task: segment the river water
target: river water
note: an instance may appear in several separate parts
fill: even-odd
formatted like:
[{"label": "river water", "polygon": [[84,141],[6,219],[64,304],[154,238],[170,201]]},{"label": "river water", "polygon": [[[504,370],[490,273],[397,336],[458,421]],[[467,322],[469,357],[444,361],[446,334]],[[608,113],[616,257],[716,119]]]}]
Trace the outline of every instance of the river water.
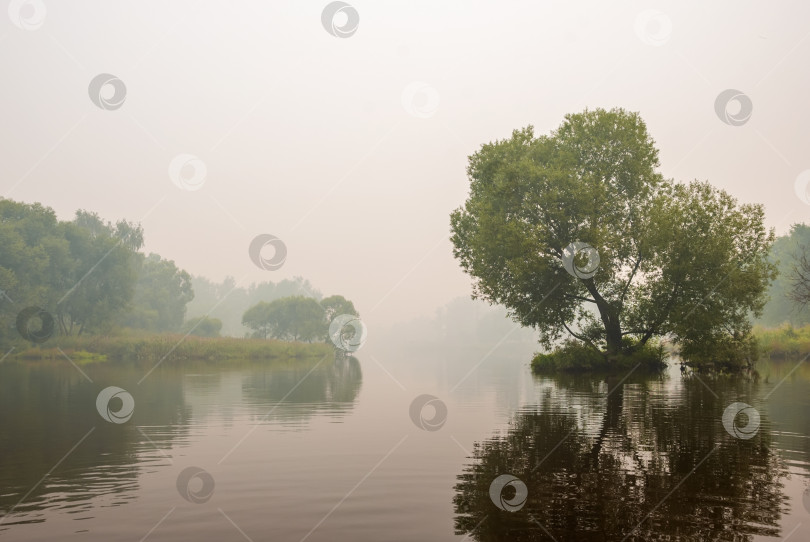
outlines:
[{"label": "river water", "polygon": [[353,357],[269,363],[237,362],[161,366],[148,374],[150,363],[72,365],[68,360],[43,363],[3,362],[0,367],[0,539],[15,540],[284,541],[589,540],[810,540],[810,367],[797,361],[759,364],[760,380],[683,376],[676,364],[663,375],[533,377],[528,368],[531,346],[417,348],[366,346]]}]

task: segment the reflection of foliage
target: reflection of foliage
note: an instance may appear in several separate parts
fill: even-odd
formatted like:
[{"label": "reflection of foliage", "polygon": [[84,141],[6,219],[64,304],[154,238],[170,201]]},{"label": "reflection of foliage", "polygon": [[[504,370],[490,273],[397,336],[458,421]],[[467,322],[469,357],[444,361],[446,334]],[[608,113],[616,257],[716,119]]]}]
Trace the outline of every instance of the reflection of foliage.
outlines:
[{"label": "reflection of foliage", "polygon": [[[96,506],[96,498],[109,499],[113,494],[116,503],[136,499],[142,465],[151,469],[167,455],[171,458],[173,446],[188,445],[186,436],[192,420],[205,426],[206,409],[217,409],[216,416],[231,416],[234,397],[224,376],[235,371],[243,383],[246,404],[256,407],[256,415],[282,421],[305,420],[319,413],[341,415],[351,409],[360,389],[362,378],[360,363],[353,357],[315,361],[287,358],[271,362],[232,361],[218,369],[209,363],[186,362],[181,366],[164,364],[140,385],[136,384],[150,366],[133,363],[99,363],[86,370],[94,377],[92,384],[67,363],[0,363],[0,488],[0,518],[4,518],[29,490],[35,488],[3,522],[0,532],[9,525],[20,522],[44,521],[43,508],[71,507],[74,512]],[[121,425],[104,422],[95,409],[98,392],[109,385],[119,385],[133,394],[136,410],[130,421]],[[221,403],[211,405],[211,396],[222,393]],[[59,467],[42,479],[57,463]]]},{"label": "reflection of foliage", "polygon": [[[360,389],[362,381],[362,370],[357,358],[351,357],[339,356],[333,360],[329,359],[305,363],[297,361],[286,366],[276,364],[264,369],[259,368],[244,382],[244,395],[251,398],[253,403],[277,405],[283,401],[284,406],[274,409],[274,417],[283,418],[295,418],[308,417],[321,409],[328,410],[341,409],[345,406],[354,402]],[[303,409],[297,407],[285,408],[289,405],[307,404],[311,408]]]},{"label": "reflection of foliage", "polygon": [[[590,401],[594,394],[583,394],[578,389],[563,397],[547,394],[536,410],[519,413],[506,434],[475,445],[472,462],[459,477],[454,500],[457,515],[455,523],[457,534],[468,534],[477,541],[551,540],[548,533],[558,540],[621,540],[628,535],[627,540],[751,540],[754,535],[779,536],[778,524],[783,500],[780,478],[786,474],[770,449],[770,437],[763,429],[750,441],[735,440],[726,433],[718,421],[728,400],[714,397],[697,381],[685,381],[683,394],[674,404],[671,397],[635,384],[626,384],[605,398],[606,388],[601,388],[601,406]],[[502,473],[511,473],[525,482],[530,490],[527,505],[517,513],[500,512],[488,496],[489,482]]]},{"label": "reflection of foliage", "polygon": [[[115,494],[117,502],[135,498],[140,470],[138,455],[140,449],[169,448],[174,438],[187,432],[188,414],[184,409],[181,377],[166,372],[159,378],[151,378],[138,387],[135,383],[144,371],[134,366],[95,366],[93,384],[67,364],[6,363],[0,365],[0,447],[3,459],[0,463],[0,512],[4,516],[19,503],[3,526],[17,522],[42,521],[42,516],[27,514],[43,507],[58,507],[62,503],[76,510],[92,506],[90,499]],[[95,409],[98,392],[109,384],[122,383],[135,394],[136,408],[133,418],[126,424],[120,425],[104,422]],[[137,430],[136,425],[167,427],[173,430],[151,435],[151,443]],[[68,450],[81,441],[67,456]],[[43,479],[57,464],[57,468]]]},{"label": "reflection of foliage", "polygon": [[793,361],[787,362],[760,362],[756,368],[763,382],[776,383],[785,380],[777,392],[772,394],[768,400],[768,412],[773,425],[780,428],[780,434],[775,438],[785,462],[807,465],[810,454],[810,439],[805,436],[810,434],[810,418],[807,414],[810,403],[810,363],[797,364]]}]

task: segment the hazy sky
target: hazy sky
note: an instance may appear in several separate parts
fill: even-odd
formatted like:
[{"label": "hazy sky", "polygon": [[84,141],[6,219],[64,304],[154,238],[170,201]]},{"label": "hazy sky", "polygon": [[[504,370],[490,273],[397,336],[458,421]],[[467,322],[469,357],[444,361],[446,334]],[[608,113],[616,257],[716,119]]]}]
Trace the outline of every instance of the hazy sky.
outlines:
[{"label": "hazy sky", "polygon": [[[810,4],[803,2],[350,1],[360,20],[354,35],[336,38],[321,23],[327,1],[183,2],[42,1],[12,3],[0,26],[0,156],[3,163],[0,196],[51,206],[67,220],[78,207],[92,210],[111,220],[124,218],[144,224],[147,251],[158,252],[192,273],[218,280],[230,274],[243,284],[303,275],[326,294],[341,293],[352,299],[371,328],[431,313],[451,298],[470,293],[470,281],[451,256],[448,215],[467,195],[466,157],[481,145],[531,123],[543,134],[557,127],[565,114],[586,108],[618,106],[640,112],[660,148],[663,175],[681,180],[707,179],[745,201],[765,204],[768,224],[783,234],[791,223],[810,219],[810,208],[795,193],[796,176],[810,168]],[[251,239],[264,232],[278,236],[287,245],[288,257],[280,270],[257,269],[247,255]],[[722,122],[715,110],[716,97],[728,88],[749,96],[753,109],[749,120],[737,126]],[[173,184],[168,165],[180,154],[195,155],[206,168],[203,186],[189,192]],[[101,73],[112,74],[125,84],[125,94],[102,93],[109,110],[96,106],[87,91],[92,80]],[[338,26],[352,23],[350,7],[335,17]],[[180,174],[194,174],[190,164]]]}]

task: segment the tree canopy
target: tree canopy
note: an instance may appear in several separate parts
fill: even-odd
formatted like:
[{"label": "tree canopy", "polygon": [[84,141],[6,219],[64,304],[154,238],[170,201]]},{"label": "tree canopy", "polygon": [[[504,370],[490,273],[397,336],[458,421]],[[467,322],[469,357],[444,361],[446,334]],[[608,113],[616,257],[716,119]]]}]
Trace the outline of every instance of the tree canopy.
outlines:
[{"label": "tree canopy", "polygon": [[222,323],[221,334],[229,336],[244,336],[246,330],[242,323],[242,317],[246,310],[261,301],[268,302],[280,298],[300,295],[320,300],[322,296],[319,290],[303,277],[284,278],[278,282],[266,281],[245,286],[238,286],[234,277],[228,276],[223,281],[218,283],[201,276],[193,276],[192,284],[195,297],[188,305],[188,316],[193,317],[205,315],[219,319]]},{"label": "tree canopy", "polygon": [[188,320],[184,326],[184,330],[187,334],[204,337],[219,337],[222,326],[222,322],[218,319],[205,316],[200,316]]},{"label": "tree canopy", "polygon": [[768,301],[759,322],[770,327],[786,323],[796,326],[801,326],[810,323],[810,308],[802,301],[804,292],[810,292],[810,279],[808,256],[810,252],[810,226],[803,224],[793,224],[787,234],[776,238],[770,253],[770,260],[778,268],[778,274],[768,290]]},{"label": "tree canopy", "polygon": [[[161,332],[181,332],[212,337],[222,334],[243,335],[242,319],[246,309],[261,301],[264,305],[253,307],[246,321],[257,335],[304,341],[325,339],[329,320],[337,314],[357,314],[352,302],[337,294],[321,300],[322,294],[302,277],[257,283],[240,288],[231,276],[218,284],[201,277],[194,277],[171,261],[153,253],[146,255],[141,252],[145,237],[140,225],[123,220],[114,223],[103,220],[95,213],[79,210],[71,221],[59,220],[53,210],[38,203],[28,204],[0,198],[0,346],[23,340],[41,342],[51,337],[89,333],[107,334],[122,328]],[[287,298],[267,311],[268,301]],[[31,332],[27,335],[20,331],[21,326]]]},{"label": "tree canopy", "polygon": [[178,268],[173,261],[162,259],[158,254],[149,254],[148,256],[138,253],[135,259],[136,272],[138,277],[132,301],[132,307],[121,320],[124,326],[155,331],[178,331],[182,327],[186,312],[186,306],[194,297],[190,274]]},{"label": "tree canopy", "polygon": [[94,213],[78,210],[73,221],[58,221],[53,210],[38,204],[27,204],[0,199],[0,290],[4,291],[3,324],[0,338],[10,339],[8,322],[27,306],[39,306],[53,316],[57,332],[64,335],[109,329],[130,306],[137,278],[137,272],[133,264],[136,253],[143,243],[143,233],[140,226],[123,220],[116,223],[105,222]]},{"label": "tree canopy", "polygon": [[270,338],[284,340],[305,341],[324,340],[328,332],[329,324],[334,317],[343,314],[359,316],[352,302],[339,295],[334,295],[323,299],[319,302],[313,298],[304,296],[292,296],[276,299],[269,302],[261,301],[248,309],[243,315],[242,323],[253,331],[253,337]]},{"label": "tree canopy", "polygon": [[640,115],[619,109],[598,109],[567,115],[561,126],[548,135],[535,136],[532,126],[514,132],[510,138],[487,144],[469,158],[470,195],[464,206],[451,213],[453,252],[464,270],[473,277],[473,295],[507,306],[516,320],[539,330],[541,342],[548,347],[567,336],[604,353],[608,361],[637,350],[655,337],[667,336],[681,346],[683,356],[699,362],[710,347],[733,345],[732,351],[744,352],[750,336],[749,316],[762,310],[764,293],[775,271],[767,256],[774,235],[763,226],[764,211],[761,205],[739,204],[731,195],[704,182],[678,183],[664,179],[659,172],[658,150]]}]

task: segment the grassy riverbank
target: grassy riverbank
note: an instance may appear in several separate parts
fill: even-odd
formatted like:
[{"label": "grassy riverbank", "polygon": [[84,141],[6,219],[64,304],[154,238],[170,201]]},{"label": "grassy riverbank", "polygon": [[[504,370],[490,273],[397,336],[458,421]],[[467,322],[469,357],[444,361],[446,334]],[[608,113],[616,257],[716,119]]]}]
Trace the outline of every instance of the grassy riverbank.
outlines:
[{"label": "grassy riverbank", "polygon": [[767,328],[759,326],[754,328],[754,334],[759,342],[760,351],[763,358],[776,360],[789,359],[799,359],[810,355],[810,325],[796,328],[788,325],[784,325],[777,328]]},{"label": "grassy riverbank", "polygon": [[103,337],[99,336],[63,337],[51,340],[44,344],[12,352],[8,357],[23,360],[48,360],[63,359],[67,356],[76,363],[82,363],[123,360],[182,361],[190,360],[223,361],[237,359],[244,360],[301,359],[321,357],[334,351],[332,346],[323,342],[313,343],[289,342],[270,340],[225,337],[209,338],[176,334],[161,334],[157,335]]},{"label": "grassy riverbank", "polygon": [[[550,353],[537,353],[532,361],[532,370],[536,373],[620,371],[637,367],[651,371],[660,370],[664,365],[667,353],[663,347],[649,346],[635,352],[631,355],[608,361],[605,356],[586,346],[574,342],[570,342]],[[776,328],[754,327],[753,334],[756,339],[760,360],[797,360],[810,356],[810,325],[797,328],[788,325],[784,325]]]},{"label": "grassy riverbank", "polygon": [[649,344],[639,348],[630,354],[624,354],[609,358],[604,354],[590,347],[574,341],[570,341],[550,353],[539,353],[534,356],[531,363],[532,371],[537,374],[591,372],[623,372],[637,368],[643,372],[656,372],[664,369],[666,354],[664,348],[659,345]]}]

